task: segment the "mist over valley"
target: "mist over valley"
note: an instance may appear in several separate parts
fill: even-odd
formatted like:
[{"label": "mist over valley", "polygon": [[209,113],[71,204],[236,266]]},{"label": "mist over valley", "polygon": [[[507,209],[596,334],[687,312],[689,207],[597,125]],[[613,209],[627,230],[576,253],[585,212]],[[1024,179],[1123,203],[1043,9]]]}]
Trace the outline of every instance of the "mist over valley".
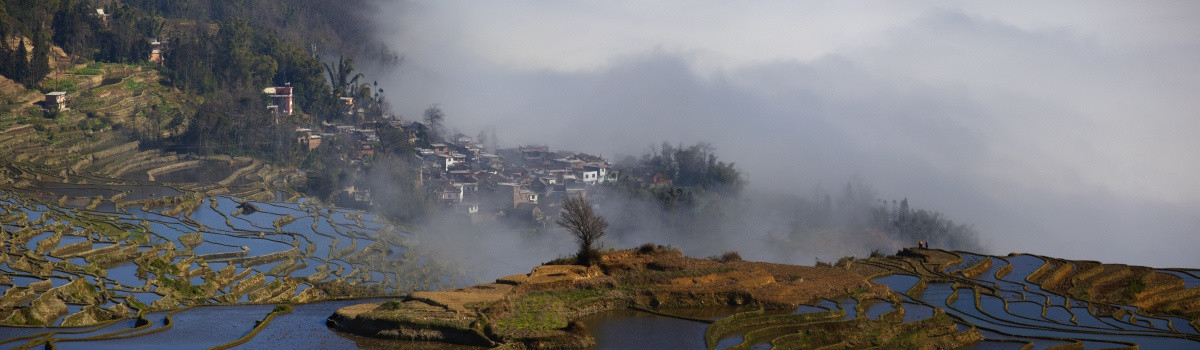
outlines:
[{"label": "mist over valley", "polygon": [[330,0],[0,0],[0,347],[9,348],[618,348],[1196,348],[1200,341],[1200,205],[1199,109],[1200,6],[1176,2],[988,2],[924,3],[795,1],[529,2]]}]

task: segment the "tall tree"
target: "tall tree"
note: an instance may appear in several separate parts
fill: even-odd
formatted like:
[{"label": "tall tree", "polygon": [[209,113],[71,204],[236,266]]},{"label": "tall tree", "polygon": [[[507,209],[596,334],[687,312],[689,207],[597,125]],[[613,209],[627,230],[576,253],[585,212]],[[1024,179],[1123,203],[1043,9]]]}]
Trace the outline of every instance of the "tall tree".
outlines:
[{"label": "tall tree", "polygon": [[576,263],[585,266],[591,265],[598,256],[593,247],[598,240],[605,235],[605,229],[609,226],[604,218],[595,213],[592,204],[581,195],[565,198],[562,204],[563,208],[556,223],[565,228],[574,236],[579,246],[579,250],[576,256]]},{"label": "tall tree", "polygon": [[353,58],[342,55],[335,65],[324,64],[325,68],[328,73],[331,85],[335,93],[338,97],[342,97],[352,95],[352,90],[357,87],[358,80],[364,76],[362,73],[354,73]]},{"label": "tall tree", "polygon": [[223,76],[225,84],[235,86],[239,88],[254,89],[272,82],[278,70],[278,64],[276,60],[263,53],[264,49],[261,44],[267,42],[243,19],[234,19],[222,22],[221,28],[217,35],[217,62],[224,72]]},{"label": "tall tree", "polygon": [[273,83],[278,87],[291,82],[296,98],[296,105],[306,113],[321,115],[329,114],[329,109],[336,105],[336,99],[333,95],[329,86],[325,79],[325,70],[320,60],[312,56],[305,50],[291,43],[272,38],[271,55],[278,63],[278,69]]},{"label": "tall tree", "polygon": [[96,18],[90,15],[90,4],[86,1],[77,1],[64,5],[54,16],[50,24],[53,30],[52,41],[72,55],[81,57],[85,60],[91,60],[91,54],[88,49],[93,31],[92,26],[99,26],[94,22]]},{"label": "tall tree", "polygon": [[169,49],[165,52],[165,61],[166,75],[176,87],[190,92],[205,93],[215,90],[218,84],[217,76],[211,67],[213,62],[214,50],[211,37],[201,30],[197,30],[195,37],[186,39],[177,37],[170,40]]},{"label": "tall tree", "polygon": [[28,52],[25,46],[24,38],[20,38],[18,41],[18,46],[16,50],[12,55],[12,63],[13,63],[11,79],[15,80],[29,87],[33,86],[28,82],[31,75],[29,69]]},{"label": "tall tree", "polygon": [[50,59],[50,44],[48,39],[45,34],[45,29],[43,25],[39,24],[34,27],[32,40],[33,48],[32,56],[30,62],[30,80],[27,86],[34,86],[50,73],[51,68],[49,63]]},{"label": "tall tree", "polygon": [[15,71],[15,61],[13,52],[8,44],[9,37],[8,32],[8,25],[0,20],[0,75],[11,78],[15,80],[14,69]]}]

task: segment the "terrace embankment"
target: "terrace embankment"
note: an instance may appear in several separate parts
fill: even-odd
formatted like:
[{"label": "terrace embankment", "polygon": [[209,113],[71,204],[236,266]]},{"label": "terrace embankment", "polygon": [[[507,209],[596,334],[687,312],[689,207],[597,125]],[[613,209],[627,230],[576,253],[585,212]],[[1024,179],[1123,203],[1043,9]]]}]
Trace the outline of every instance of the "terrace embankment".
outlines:
[{"label": "terrace embankment", "polygon": [[[898,295],[845,266],[801,266],[742,261],[735,257],[704,259],[689,258],[670,248],[644,246],[638,249],[606,252],[596,266],[546,265],[537,267],[527,274],[504,277],[495,282],[462,289],[413,293],[402,299],[384,303],[355,305],[342,308],[328,318],[328,325],[338,330],[368,336],[397,339],[430,340],[462,344],[524,348],[589,347],[596,343],[577,319],[588,314],[615,309],[633,309],[668,315],[684,308],[746,307],[742,311],[709,328],[709,332],[740,333],[756,329],[755,339],[772,339],[787,335],[795,344],[842,343],[852,347],[890,344],[901,337],[913,341],[927,341],[939,335],[949,335],[938,340],[941,345],[960,345],[980,340],[978,331],[958,332],[952,321],[945,317],[930,318],[927,325],[901,325],[898,318],[902,311],[886,317],[846,319],[846,310],[816,314],[792,315],[798,306],[833,298],[848,298],[898,303]],[[841,336],[859,334],[861,330],[874,330],[875,337]],[[778,335],[769,330],[784,324],[789,331]],[[805,332],[820,335],[815,338],[801,336]]]},{"label": "terrace embankment", "polygon": [[[1120,304],[1135,307],[1145,312],[1181,317],[1191,320],[1200,320],[1200,289],[1187,283],[1200,280],[1191,269],[1158,269],[1120,264],[1106,264],[1094,261],[1077,261],[1025,254],[1011,254],[1006,257],[990,257],[963,252],[928,249],[904,249],[894,256],[856,260],[850,269],[864,275],[873,276],[896,273],[917,276],[926,282],[948,282],[972,285],[992,294],[997,293],[993,283],[977,283],[977,278],[1007,278],[1015,281],[1032,283],[1055,295],[1092,303],[1098,315],[1107,316],[1121,312]],[[1008,261],[1022,259],[1035,262],[1018,275],[1013,275],[1014,265]],[[983,273],[993,267],[998,267],[992,276],[984,276]]]},{"label": "terrace embankment", "polygon": [[[96,197],[103,197],[124,206],[136,206],[153,197],[171,196],[186,192],[234,196],[249,200],[273,200],[276,195],[274,190],[288,188],[302,179],[296,169],[271,165],[245,157],[205,156],[175,153],[147,146],[179,135],[189,128],[195,99],[180,91],[161,84],[163,77],[155,69],[134,65],[93,63],[89,65],[63,66],[69,73],[59,79],[67,88],[68,109],[47,114],[35,102],[42,100],[40,93],[0,78],[0,91],[10,98],[0,102],[0,189],[9,189],[50,201],[66,196],[62,201],[83,208]],[[141,130],[134,137],[131,130]]]}]

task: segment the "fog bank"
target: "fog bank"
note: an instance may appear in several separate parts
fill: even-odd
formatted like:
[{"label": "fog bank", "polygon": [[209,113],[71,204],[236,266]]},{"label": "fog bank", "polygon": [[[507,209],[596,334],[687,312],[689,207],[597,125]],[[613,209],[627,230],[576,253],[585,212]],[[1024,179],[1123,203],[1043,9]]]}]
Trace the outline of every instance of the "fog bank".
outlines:
[{"label": "fog bank", "polygon": [[712,143],[725,161],[735,161],[750,183],[747,195],[804,194],[817,186],[833,189],[856,176],[873,185],[884,199],[906,198],[961,222],[973,223],[993,253],[1021,252],[1155,266],[1200,266],[1200,255],[1190,250],[1200,245],[1200,141],[1193,130],[1199,130],[1200,60],[1200,5],[1185,3],[971,3],[931,4],[758,2],[750,5],[719,2],[591,3],[492,3],[442,1],[381,3],[378,10],[379,37],[405,56],[405,63],[380,82],[397,112],[412,120],[429,104],[440,103],[450,125],[470,134],[494,127],[502,145],[541,144],[616,158],[624,154],[639,154],[660,141]]}]

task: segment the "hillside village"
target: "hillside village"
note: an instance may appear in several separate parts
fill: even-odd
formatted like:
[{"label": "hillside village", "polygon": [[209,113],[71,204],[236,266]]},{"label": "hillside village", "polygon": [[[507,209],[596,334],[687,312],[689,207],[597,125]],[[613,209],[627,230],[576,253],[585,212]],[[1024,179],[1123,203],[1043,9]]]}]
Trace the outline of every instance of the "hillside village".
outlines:
[{"label": "hillside village", "polygon": [[[382,142],[375,127],[396,128],[406,138],[403,142],[414,146],[413,158],[419,166],[417,184],[427,198],[433,199],[442,208],[469,218],[473,221],[487,220],[499,214],[514,213],[545,213],[569,195],[586,195],[590,187],[617,180],[617,172],[610,161],[598,156],[567,151],[553,151],[547,146],[521,146],[514,148],[489,147],[475,138],[459,134],[436,143],[418,139],[430,127],[419,121],[406,122],[395,116],[388,116],[379,121],[367,120],[356,125],[322,123],[316,128],[298,128],[296,139],[302,146],[312,150],[334,141],[345,145],[337,151],[353,166],[355,173],[360,174],[369,167],[376,150]],[[366,207],[374,206],[370,184],[359,181],[342,185],[341,197],[353,202],[344,204]]]},{"label": "hillside village", "polygon": [[[299,127],[294,131],[298,148],[310,151],[336,143],[338,156],[352,167],[353,178],[362,179],[382,142],[400,143],[412,147],[414,160],[419,166],[417,185],[428,199],[432,199],[442,208],[476,221],[490,219],[499,214],[520,213],[535,224],[546,224],[540,214],[559,204],[566,195],[586,195],[588,187],[616,180],[618,172],[612,169],[612,163],[601,157],[566,151],[551,151],[548,146],[522,146],[502,150],[494,145],[489,149],[482,141],[460,133],[442,140],[433,126],[417,121],[407,122],[398,116],[371,114],[357,104],[353,97],[341,97],[343,118],[337,123],[324,121],[309,127]],[[284,118],[300,118],[294,115],[295,96],[290,85],[264,88],[262,92],[270,98],[271,104],[266,106],[277,124]],[[371,207],[375,205],[370,184],[359,181],[342,184],[339,204],[355,207]],[[400,131],[401,139],[380,140],[378,128],[389,128]]]},{"label": "hillside village", "polygon": [[[77,0],[54,11],[0,14],[1,32],[0,58],[40,69],[0,69],[1,111],[13,112],[0,121],[7,137],[30,131],[50,144],[66,144],[63,139],[78,136],[89,142],[116,144],[122,152],[137,150],[131,159],[114,162],[68,155],[72,171],[104,170],[116,177],[155,180],[175,186],[195,179],[216,180],[218,185],[183,187],[210,194],[232,184],[247,186],[222,193],[255,200],[308,196],[339,206],[366,209],[398,222],[418,223],[450,213],[466,222],[501,220],[535,229],[549,227],[563,197],[584,193],[601,203],[601,184],[631,198],[663,208],[662,221],[689,233],[716,227],[704,220],[719,217],[728,209],[720,203],[735,197],[746,182],[732,162],[721,161],[709,145],[664,145],[618,166],[602,157],[529,145],[503,149],[498,146],[494,131],[473,138],[445,128],[436,103],[415,119],[393,115],[382,87],[354,68],[354,53],[317,48],[358,42],[328,31],[321,42],[279,37],[293,32],[263,18],[295,17],[233,3],[213,2],[215,18],[162,4],[112,2],[97,8],[88,1]],[[956,236],[946,232],[970,232],[969,228],[924,212],[861,201],[839,207],[855,213],[853,225],[874,227],[902,236]],[[818,230],[834,224],[830,195],[807,206],[819,219],[805,220],[798,230]],[[385,51],[366,58],[381,62],[398,62]],[[49,159],[60,154],[48,152],[38,160]]]},{"label": "hillside village", "polygon": [[[419,166],[416,184],[427,200],[437,204],[440,213],[450,212],[474,222],[514,214],[534,224],[546,225],[545,213],[557,212],[553,208],[567,195],[586,194],[590,187],[617,180],[617,171],[612,170],[612,163],[601,157],[566,151],[552,151],[548,146],[519,146],[514,149],[500,149],[495,145],[488,146],[466,135],[430,135],[433,127],[419,121],[405,121],[394,115],[384,115],[386,109],[380,108],[382,92],[351,93],[336,98],[335,110],[324,111],[326,115],[309,114],[297,107],[303,103],[291,83],[261,89],[265,109],[274,128],[295,126],[294,145],[275,145],[276,153],[286,146],[304,152],[324,151],[334,152],[340,164],[348,165],[347,177],[332,196],[337,204],[364,208],[376,206],[371,184],[365,180],[380,147],[401,148],[410,151],[410,161]],[[51,117],[70,110],[80,92],[43,89],[44,99],[37,103]],[[154,37],[148,37],[141,43],[150,48],[143,58],[148,67],[162,67],[168,64],[173,47]],[[110,23],[102,7],[93,16],[101,17],[105,26]],[[379,129],[390,128],[391,139],[379,138]],[[350,71],[349,62],[343,58],[338,64]]]}]

